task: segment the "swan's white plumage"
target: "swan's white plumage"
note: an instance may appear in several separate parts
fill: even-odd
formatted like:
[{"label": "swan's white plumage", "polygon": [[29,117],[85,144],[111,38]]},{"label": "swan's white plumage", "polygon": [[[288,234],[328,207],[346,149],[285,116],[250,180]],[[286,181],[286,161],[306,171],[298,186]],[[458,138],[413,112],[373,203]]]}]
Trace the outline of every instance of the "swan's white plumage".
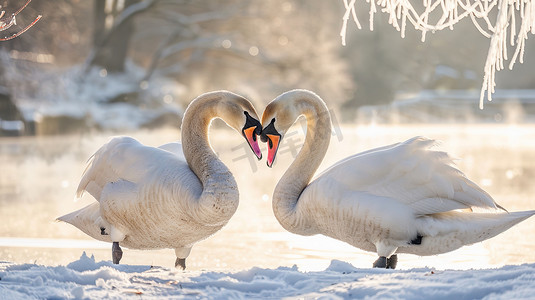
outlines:
[{"label": "swan's white plumage", "polygon": [[[320,97],[306,90],[294,90],[281,95],[267,106],[262,117],[264,129],[273,121],[276,129],[282,136],[300,115],[305,115],[307,122],[307,137],[299,154],[278,183],[273,196],[274,213],[283,227],[291,232],[304,235],[323,234],[346,242],[356,247],[388,257],[395,253],[411,253],[421,255],[433,255],[454,250],[462,246],[478,242],[494,236],[535,214],[531,211],[507,213],[493,200],[491,196],[470,180],[454,165],[453,160],[447,153],[433,149],[437,142],[423,137],[416,137],[403,142],[369,150],[343,159],[323,172],[310,182],[313,175],[326,152],[331,130],[328,110]],[[420,244],[411,244],[419,236],[423,236]],[[472,212],[476,209],[486,213]]]},{"label": "swan's white plumage", "polygon": [[[162,168],[169,164],[177,167],[176,171],[169,170],[169,171],[179,173],[185,172],[184,167],[188,168],[183,152],[181,144],[177,142],[165,144],[157,148],[145,146],[133,138],[124,136],[126,137],[116,137],[100,148],[90,159],[77,189],[76,194],[80,197],[84,191],[88,192],[99,201],[100,201],[102,191],[107,184],[122,180],[131,182],[137,184],[143,183],[150,178],[151,173]],[[189,189],[197,189],[197,193],[201,192],[200,184],[197,179],[197,184],[193,184]],[[164,177],[166,174],[159,173]]]},{"label": "swan's white plumage", "polygon": [[[107,233],[111,233],[111,223],[127,237],[120,243],[127,247],[139,249],[188,247],[192,243],[199,240],[199,236],[208,237],[222,226],[204,226],[197,224],[192,216],[188,214],[189,203],[195,203],[202,192],[202,184],[188,166],[181,152],[173,153],[162,149],[145,146],[131,137],[116,137],[99,149],[92,157],[78,187],[77,194],[81,195],[86,190],[99,201],[71,214],[58,218],[74,225],[96,239],[110,241],[110,236],[101,235],[100,229],[92,224],[98,224],[105,228]],[[173,150],[180,144],[176,143]]]},{"label": "swan's white plumage", "polygon": [[210,146],[208,139],[208,129],[213,118],[220,117],[235,130],[241,131],[244,125],[250,126],[258,117],[251,103],[241,96],[225,91],[205,93],[192,101],[186,110],[182,124],[182,139],[184,143],[169,143],[156,148],[143,145],[135,139],[128,137],[115,137],[100,148],[90,159],[80,182],[76,193],[79,198],[86,190],[98,201],[72,213],[63,216],[57,219],[69,223],[96,239],[111,242],[119,242],[123,246],[136,249],[174,248],[178,259],[185,259],[189,254],[193,244],[210,236],[223,227],[237,210],[239,194],[234,178],[228,169],[217,157]]},{"label": "swan's white plumage", "polygon": [[487,209],[497,209],[496,203],[488,194],[476,185],[454,166],[453,162],[446,153],[433,150],[434,141],[423,137],[416,137],[387,148],[354,155],[333,166],[321,174],[311,185],[318,184],[323,180],[336,182],[339,189],[363,192],[378,196],[394,198],[398,201],[411,207],[416,215],[420,215],[436,213],[459,209],[477,207]]},{"label": "swan's white plumage", "polygon": [[[464,245],[471,244],[487,239],[496,235],[534,214],[535,211],[509,213],[505,212],[496,212],[497,205],[492,198],[457,169],[445,153],[430,149],[432,141],[422,137],[417,137],[391,147],[355,155],[333,166],[319,176],[304,189],[297,203],[296,213],[306,205],[306,217],[301,217],[312,223],[317,232],[341,239],[357,247],[376,252],[380,241],[392,246],[383,256],[388,256],[396,252],[423,255],[432,255],[454,250]],[[418,235],[424,236],[422,244],[416,246],[408,243]],[[479,208],[493,212],[479,214],[460,210]]]}]

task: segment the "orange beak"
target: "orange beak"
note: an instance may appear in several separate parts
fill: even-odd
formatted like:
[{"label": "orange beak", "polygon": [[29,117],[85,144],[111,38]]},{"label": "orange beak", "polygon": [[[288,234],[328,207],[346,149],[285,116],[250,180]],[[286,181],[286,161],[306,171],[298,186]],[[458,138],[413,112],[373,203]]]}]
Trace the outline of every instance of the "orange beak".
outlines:
[{"label": "orange beak", "polygon": [[274,161],[279,147],[280,137],[280,135],[265,134],[269,138],[268,145],[268,154],[267,163],[268,167],[272,167]]},{"label": "orange beak", "polygon": [[262,158],[262,154],[259,147],[257,138],[256,137],[255,128],[256,130],[257,126],[252,126],[248,128],[243,130],[243,133],[249,145],[259,160]]}]

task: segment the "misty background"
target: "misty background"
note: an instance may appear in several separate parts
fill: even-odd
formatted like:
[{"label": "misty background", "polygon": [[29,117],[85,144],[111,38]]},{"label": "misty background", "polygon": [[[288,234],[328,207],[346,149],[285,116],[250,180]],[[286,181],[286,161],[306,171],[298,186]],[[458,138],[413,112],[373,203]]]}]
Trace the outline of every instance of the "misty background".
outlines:
[{"label": "misty background", "polygon": [[[497,72],[497,91],[492,102],[486,102],[483,112],[477,106],[489,40],[480,34],[469,20],[462,21],[451,30],[445,30],[427,35],[425,42],[421,42],[421,33],[408,28],[405,39],[388,23],[387,15],[375,14],[374,31],[369,30],[367,6],[363,4],[359,17],[364,22],[362,31],[352,23],[347,30],[347,45],[343,47],[339,34],[345,9],[342,1],[301,0],[290,1],[235,1],[95,0],[91,1],[71,0],[42,1],[34,0],[16,17],[17,24],[8,31],[17,32],[41,14],[43,18],[24,34],[10,41],[0,42],[0,115],[3,135],[21,135],[75,133],[96,129],[125,130],[139,128],[154,128],[166,125],[179,126],[181,114],[189,102],[198,95],[210,90],[227,89],[250,98],[261,112],[263,106],[282,92],[296,88],[306,88],[318,93],[343,123],[396,122],[529,122],[535,98],[535,60],[531,54],[535,47],[533,39],[527,41],[524,64],[516,64],[512,71],[504,70]],[[26,0],[2,0],[1,4],[6,16],[25,4]]]},{"label": "misty background", "polygon": [[[421,34],[407,27],[405,39],[388,23],[387,15],[375,14],[374,31],[369,31],[367,2],[360,3],[359,16],[363,29],[359,30],[350,21],[347,31],[347,45],[343,47],[340,32],[345,9],[343,1],[305,0],[288,1],[128,0],[34,0],[16,16],[16,23],[7,30],[2,30],[12,16],[28,0],[0,0],[4,15],[0,20],[0,38],[19,32],[41,15],[41,19],[30,29],[14,39],[0,42],[0,217],[0,256],[2,260],[22,263],[67,264],[79,258],[84,251],[100,260],[110,260],[110,245],[96,241],[74,227],[53,221],[58,217],[96,201],[89,194],[76,201],[72,200],[88,158],[113,135],[126,134],[147,145],[156,146],[180,139],[180,124],[184,110],[192,99],[207,91],[225,89],[245,96],[252,100],[260,114],[267,103],[283,92],[297,88],[309,89],[320,95],[330,108],[334,128],[329,149],[318,172],[349,155],[423,135],[442,141],[443,149],[461,160],[455,161],[462,171],[510,211],[533,209],[535,165],[535,63],[533,39],[527,40],[524,64],[516,64],[513,71],[497,71],[497,89],[492,102],[485,101],[485,109],[479,110],[479,97],[489,42],[468,19],[456,24],[454,29],[427,34],[425,43],[421,43]],[[334,258],[347,261],[358,267],[368,267],[376,254],[364,252],[339,241],[320,236],[303,237],[290,234],[279,225],[272,213],[271,198],[274,187],[305,141],[306,123],[301,119],[288,131],[272,169],[257,160],[242,137],[216,121],[209,134],[213,149],[234,174],[240,190],[240,207],[226,227],[194,248],[188,268],[192,270],[287,266],[298,265],[301,270],[324,270]],[[532,261],[535,240],[524,239],[535,231],[535,219],[526,221],[496,238],[437,257],[409,257],[400,262],[400,268],[431,266],[460,269],[490,267]],[[174,255],[171,249],[145,251],[129,249],[123,260],[127,264],[149,264],[172,266]]]}]

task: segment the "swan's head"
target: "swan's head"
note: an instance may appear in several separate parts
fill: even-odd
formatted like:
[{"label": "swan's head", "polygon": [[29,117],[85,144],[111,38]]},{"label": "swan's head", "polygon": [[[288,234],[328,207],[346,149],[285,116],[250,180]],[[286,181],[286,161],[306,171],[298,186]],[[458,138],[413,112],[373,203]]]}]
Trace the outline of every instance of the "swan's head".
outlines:
[{"label": "swan's head", "polygon": [[255,154],[259,160],[263,157],[259,146],[257,136],[261,135],[262,128],[261,124],[258,120],[258,116],[256,116],[256,112],[253,111],[255,117],[252,117],[250,113],[246,110],[244,110],[244,114],[246,118],[245,123],[241,131],[244,137],[248,143],[251,149]]},{"label": "swan's head", "polygon": [[274,161],[281,141],[287,131],[302,113],[298,101],[298,97],[304,92],[301,90],[294,90],[282,94],[269,103],[265,109],[262,116],[262,125],[261,140],[268,143],[268,153],[267,162],[268,168],[272,166]]},{"label": "swan's head", "polygon": [[234,97],[226,97],[219,103],[217,108],[219,116],[231,127],[243,135],[251,149],[260,161],[262,157],[257,137],[261,134],[262,128],[259,118],[251,102],[241,96],[228,92]]}]

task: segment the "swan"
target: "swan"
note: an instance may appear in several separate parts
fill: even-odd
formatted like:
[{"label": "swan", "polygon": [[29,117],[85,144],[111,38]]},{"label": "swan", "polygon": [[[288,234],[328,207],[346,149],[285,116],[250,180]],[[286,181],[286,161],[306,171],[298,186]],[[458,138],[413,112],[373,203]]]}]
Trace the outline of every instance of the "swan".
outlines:
[{"label": "swan", "polygon": [[395,268],[397,263],[397,253],[408,253],[423,256],[443,253],[490,238],[535,214],[535,210],[509,213],[495,202],[490,195],[479,187],[456,168],[447,153],[430,149],[436,141],[422,137],[415,137],[406,141],[366,151],[343,159],[323,172],[311,181],[327,150],[331,134],[331,122],[329,112],[323,100],[313,92],[305,90],[293,90],[282,94],[269,103],[262,115],[262,141],[268,143],[267,166],[272,166],[282,139],[287,131],[299,116],[303,115],[307,122],[306,138],[301,150],[275,187],[272,198],[273,212],[278,221],[287,231],[301,235],[322,234],[345,242],[363,250],[377,253],[379,257],[372,267]]},{"label": "swan", "polygon": [[261,125],[253,105],[245,98],[227,91],[217,91],[200,95],[190,103],[184,114],[182,125],[182,144],[176,142],[163,145],[158,148],[146,146],[131,137],[114,137],[91,157],[77,189],[77,197],[81,197],[86,190],[98,201],[80,209],[56,219],[71,224],[95,239],[112,243],[112,262],[118,264],[123,255],[120,245],[135,249],[150,249],[173,248],[176,255],[175,267],[186,268],[185,262],[194,243],[207,238],[222,228],[234,214],[238,206],[239,194],[235,179],[229,170],[212,150],[208,138],[208,130],[213,119],[221,118],[232,128],[242,133],[258,159],[262,156],[256,137],[261,133]]}]

